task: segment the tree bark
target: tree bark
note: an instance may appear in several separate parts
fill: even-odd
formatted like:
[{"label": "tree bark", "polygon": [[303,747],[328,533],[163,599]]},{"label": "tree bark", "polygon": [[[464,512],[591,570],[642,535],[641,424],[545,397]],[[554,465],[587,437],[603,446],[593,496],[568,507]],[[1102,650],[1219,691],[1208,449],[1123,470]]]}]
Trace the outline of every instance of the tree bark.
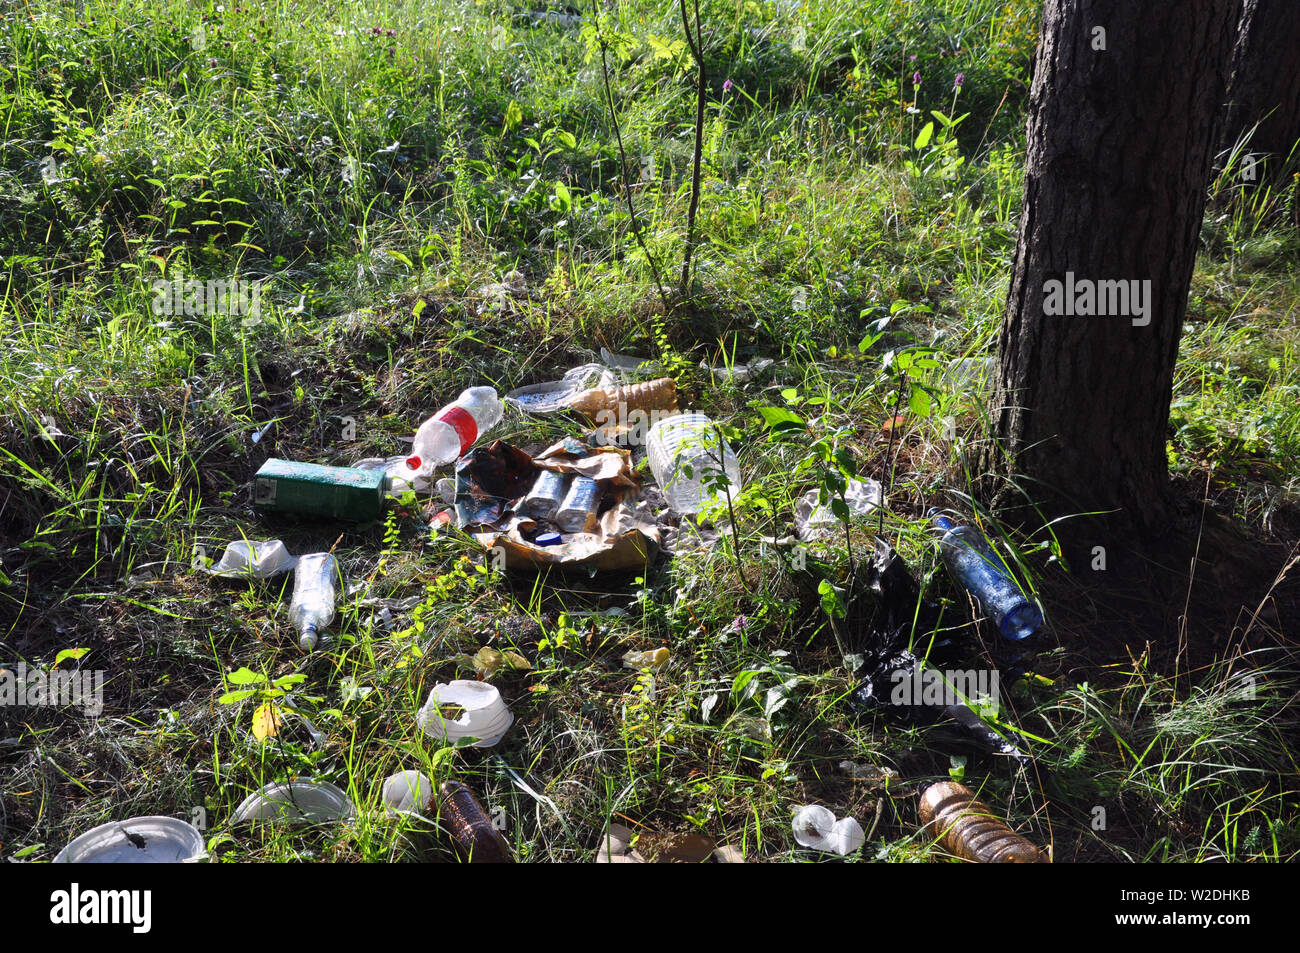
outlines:
[{"label": "tree bark", "polygon": [[[993,444],[984,457],[984,472],[994,474],[980,492],[1002,514],[1015,514],[1028,496],[1046,517],[1111,511],[1108,524],[1138,538],[1162,533],[1169,501],[1166,437],[1174,371],[1213,155],[1216,121],[1224,99],[1239,0],[1182,0],[1152,4],[1133,0],[1047,0],[1033,78],[1027,136],[1026,190],[999,348],[999,371],[992,407]],[[1077,282],[1123,281],[1140,295],[1148,287],[1145,321],[1131,297],[1127,315],[1060,314],[1071,276]],[[1091,307],[1124,311],[1117,286],[1100,286]],[[1062,282],[1062,294],[1052,299],[1053,281]],[[1087,302],[1075,295],[1074,310],[1086,310]]]},{"label": "tree bark", "polygon": [[1260,162],[1251,170],[1259,183],[1274,178],[1300,139],[1300,4],[1295,0],[1245,0],[1233,56],[1228,100],[1219,145],[1220,152],[1230,153],[1237,142],[1258,125],[1244,150]]}]

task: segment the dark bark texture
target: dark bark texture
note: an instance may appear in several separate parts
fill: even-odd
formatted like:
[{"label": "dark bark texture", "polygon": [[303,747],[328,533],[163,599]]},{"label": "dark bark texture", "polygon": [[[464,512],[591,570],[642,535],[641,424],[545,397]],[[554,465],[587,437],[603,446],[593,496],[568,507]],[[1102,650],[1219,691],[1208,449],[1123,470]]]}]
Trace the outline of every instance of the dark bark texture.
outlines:
[{"label": "dark bark texture", "polygon": [[[1184,0],[1150,3],[1135,0],[1047,0],[1032,86],[1027,138],[1026,189],[1000,346],[999,375],[992,405],[995,444],[986,458],[986,471],[1009,475],[1052,517],[1085,512],[1121,510],[1121,524],[1140,537],[1161,531],[1168,494],[1166,438],[1174,368],[1194,263],[1220,107],[1223,102],[1240,0]],[[1048,281],[1065,281],[1067,271],[1083,281],[1150,281],[1149,325],[1135,326],[1130,316],[1071,316],[1046,314]],[[982,488],[997,510],[1009,515],[1024,498],[999,480]]]},{"label": "dark bark texture", "polygon": [[1233,57],[1228,101],[1219,148],[1229,153],[1238,140],[1258,124],[1245,151],[1261,158],[1262,166],[1258,171],[1260,182],[1279,171],[1300,138],[1300,0],[1245,0]]}]

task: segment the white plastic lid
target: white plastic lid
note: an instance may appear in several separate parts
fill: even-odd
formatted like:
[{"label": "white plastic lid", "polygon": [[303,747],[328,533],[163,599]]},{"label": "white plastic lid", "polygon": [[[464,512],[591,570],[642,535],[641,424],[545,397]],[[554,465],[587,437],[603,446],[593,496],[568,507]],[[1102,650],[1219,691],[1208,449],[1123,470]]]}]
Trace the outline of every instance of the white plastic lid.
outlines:
[{"label": "white plastic lid", "polygon": [[341,789],[327,782],[295,781],[291,783],[272,783],[252,794],[239,805],[232,819],[233,824],[261,821],[279,821],[287,823],[313,823],[337,820],[351,816],[354,812],[352,803]]},{"label": "white plastic lid", "polygon": [[74,839],[56,857],[53,863],[183,863],[201,859],[206,855],[203,836],[195,827],[179,819],[165,816],[143,816],[100,825]]}]

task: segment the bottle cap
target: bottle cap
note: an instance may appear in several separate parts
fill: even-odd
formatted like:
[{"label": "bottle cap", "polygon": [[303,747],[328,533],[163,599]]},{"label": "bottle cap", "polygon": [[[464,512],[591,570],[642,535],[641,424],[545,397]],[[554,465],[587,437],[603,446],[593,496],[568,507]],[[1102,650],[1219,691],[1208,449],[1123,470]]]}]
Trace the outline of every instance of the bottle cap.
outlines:
[{"label": "bottle cap", "polygon": [[951,530],[954,526],[953,522],[947,517],[942,515],[942,511],[938,508],[931,508],[926,512],[927,517],[931,519],[935,527],[945,531]]},{"label": "bottle cap", "polygon": [[408,468],[412,470],[419,470],[422,465],[422,458],[417,455],[412,455],[406,459],[405,463]]}]

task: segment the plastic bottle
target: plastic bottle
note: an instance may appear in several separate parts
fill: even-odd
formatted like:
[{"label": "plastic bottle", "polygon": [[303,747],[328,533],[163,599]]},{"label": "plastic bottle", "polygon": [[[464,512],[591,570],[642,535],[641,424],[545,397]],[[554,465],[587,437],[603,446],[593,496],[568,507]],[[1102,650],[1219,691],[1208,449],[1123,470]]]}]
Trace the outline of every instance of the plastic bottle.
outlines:
[{"label": "plastic bottle", "polygon": [[920,815],[922,823],[930,827],[930,836],[936,837],[945,850],[967,860],[980,863],[1041,863],[1045,859],[1033,843],[1014,832],[966,787],[954,782],[940,782],[931,785],[921,794]]},{"label": "plastic bottle", "polygon": [[446,823],[458,852],[471,863],[513,863],[509,845],[501,833],[495,826],[474,794],[466,785],[457,781],[444,781],[440,787],[441,809],[446,819]]},{"label": "plastic bottle", "polygon": [[[736,496],[741,491],[742,481],[738,462],[730,446],[718,436],[710,419],[704,414],[691,413],[677,415],[661,421],[651,428],[647,442],[647,453],[654,478],[661,488],[669,505],[674,511],[684,514],[695,513],[707,503]],[[711,486],[720,472],[725,473],[728,485],[723,489]]]},{"label": "plastic bottle", "polygon": [[434,468],[453,462],[466,452],[480,436],[501,421],[504,406],[493,387],[482,386],[466,389],[455,401],[424,422],[416,432],[411,453],[406,462],[413,475],[428,475]]},{"label": "plastic bottle", "polygon": [[312,651],[319,642],[319,630],[328,626],[333,619],[335,608],[335,588],[338,577],[337,565],[333,556],[325,553],[300,556],[295,572],[295,582],[290,611],[291,622],[300,634],[300,646],[305,651]]},{"label": "plastic bottle", "polygon": [[1033,635],[1043,621],[1042,613],[1036,604],[1025,595],[1002,560],[992,549],[976,528],[968,526],[956,526],[935,508],[928,513],[937,528],[945,532],[940,542],[941,557],[954,577],[972,594],[977,597],[984,611],[992,617],[1002,636],[1012,641],[1019,641]]},{"label": "plastic bottle", "polygon": [[[568,406],[597,422],[610,423],[596,419],[601,413],[627,415],[634,411],[660,411],[676,413],[678,409],[676,384],[672,378],[660,378],[651,381],[614,387],[592,388],[577,394],[569,400]],[[628,423],[624,418],[613,423]]]}]

